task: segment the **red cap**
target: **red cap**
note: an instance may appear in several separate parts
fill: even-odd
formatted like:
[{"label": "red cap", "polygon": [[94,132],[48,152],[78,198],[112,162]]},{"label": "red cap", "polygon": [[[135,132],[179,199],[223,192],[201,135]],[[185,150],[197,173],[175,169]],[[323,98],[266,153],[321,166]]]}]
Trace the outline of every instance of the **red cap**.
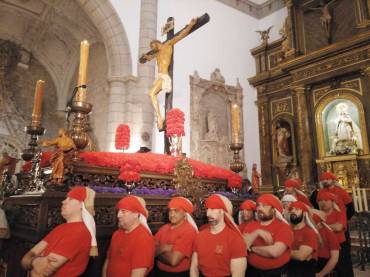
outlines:
[{"label": "red cap", "polygon": [[292,202],[290,206],[290,209],[294,208],[302,210],[302,212],[308,212],[309,210],[307,205],[300,201],[295,201],[297,202]]},{"label": "red cap", "polygon": [[175,197],[171,199],[168,204],[168,208],[173,209],[180,209],[190,214],[193,212],[193,206],[190,200],[187,199],[183,197]]},{"label": "red cap", "polygon": [[329,172],[323,172],[320,176],[320,181],[327,180],[336,180],[337,178],[333,173]]},{"label": "red cap", "polygon": [[260,203],[271,206],[277,210],[281,213],[283,211],[283,207],[282,204],[278,198],[272,194],[263,194],[257,199],[257,203]]},{"label": "red cap", "polygon": [[240,210],[250,210],[255,211],[256,209],[256,203],[254,201],[250,200],[245,200],[240,206]]},{"label": "red cap", "polygon": [[80,187],[75,187],[67,193],[67,197],[75,199],[82,202],[85,201],[87,195],[86,190],[86,188],[82,186],[78,186]]},{"label": "red cap", "polygon": [[222,209],[228,213],[232,213],[232,211],[229,211],[224,202],[219,195],[215,194],[213,194],[206,199],[205,204],[206,208],[209,209]]},{"label": "red cap", "polygon": [[121,209],[142,214],[143,216],[147,218],[148,216],[148,211],[147,211],[145,206],[145,202],[142,198],[135,196],[130,195],[123,198],[116,204],[117,209]]},{"label": "red cap", "polygon": [[297,180],[299,179],[289,179],[285,181],[284,184],[285,187],[289,187],[298,188],[300,187],[300,183]]}]

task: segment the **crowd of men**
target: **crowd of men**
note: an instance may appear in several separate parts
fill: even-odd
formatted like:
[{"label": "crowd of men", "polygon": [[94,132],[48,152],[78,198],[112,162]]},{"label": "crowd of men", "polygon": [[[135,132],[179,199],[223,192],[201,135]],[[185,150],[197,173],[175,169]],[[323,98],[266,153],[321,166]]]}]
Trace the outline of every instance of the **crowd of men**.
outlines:
[{"label": "crowd of men", "polygon": [[[205,201],[206,212],[208,223],[198,228],[192,217],[194,207],[190,200],[183,197],[174,197],[168,202],[169,216],[169,223],[162,226],[154,237],[147,223],[148,213],[144,199],[131,195],[123,197],[117,204],[118,228],[112,236],[102,273],[103,277],[185,276],[196,277],[200,276],[221,277],[228,276],[269,277],[285,276],[304,277],[339,276],[352,277],[353,273],[350,255],[350,245],[348,231],[348,221],[354,213],[351,196],[337,183],[335,175],[325,171],[320,177],[320,184],[322,188],[313,193],[311,200],[301,191],[302,182],[298,179],[290,179],[285,182],[285,194],[281,200],[272,194],[263,194],[254,201],[248,199],[241,204],[237,225],[232,217],[233,209],[231,201],[223,195],[217,194],[210,195]],[[53,230],[41,241],[32,248],[22,259],[22,267],[30,272],[30,276],[35,277],[51,276],[70,277],[78,276],[84,272],[90,255],[97,255],[93,204],[94,192],[88,188],[76,187],[67,194],[67,198],[63,201],[61,213],[66,222]]]}]

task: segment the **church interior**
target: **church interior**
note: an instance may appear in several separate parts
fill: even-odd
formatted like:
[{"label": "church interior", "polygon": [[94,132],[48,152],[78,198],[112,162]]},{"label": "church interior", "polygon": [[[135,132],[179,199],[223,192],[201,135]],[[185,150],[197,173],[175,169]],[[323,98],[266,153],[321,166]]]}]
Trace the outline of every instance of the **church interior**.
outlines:
[{"label": "church interior", "polygon": [[117,228],[116,203],[125,195],[138,195],[145,199],[149,213],[148,222],[153,234],[167,221],[167,203],[175,194],[190,198],[196,208],[193,215],[198,227],[207,221],[204,199],[214,193],[221,193],[233,202],[235,219],[239,206],[246,199],[256,200],[258,196],[269,192],[281,198],[285,192],[285,182],[290,179],[301,180],[300,189],[308,198],[319,189],[322,173],[329,172],[335,175],[338,185],[350,195],[353,201],[354,215],[348,222],[354,276],[368,276],[370,263],[370,215],[368,205],[370,190],[370,158],[368,134],[370,130],[370,53],[370,1],[366,0],[0,0],[0,155],[0,208],[5,211],[11,236],[0,240],[0,276],[32,276],[19,266],[23,255],[55,227],[64,222],[60,206],[68,191],[75,186],[87,186],[95,191],[95,217],[99,256],[90,261],[82,276],[100,276],[112,233]]}]

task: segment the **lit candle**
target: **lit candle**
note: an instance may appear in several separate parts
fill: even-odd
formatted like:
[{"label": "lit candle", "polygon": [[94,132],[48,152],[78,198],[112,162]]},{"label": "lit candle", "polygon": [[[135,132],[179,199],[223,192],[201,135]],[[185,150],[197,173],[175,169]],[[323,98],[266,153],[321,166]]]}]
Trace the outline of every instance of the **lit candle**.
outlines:
[{"label": "lit candle", "polygon": [[354,207],[356,212],[360,211],[358,209],[358,199],[356,195],[356,189],[353,185],[352,188],[352,192]]},{"label": "lit candle", "polygon": [[365,187],[363,190],[362,188],[364,203],[364,211],[368,211],[366,212],[370,211],[368,209],[368,204],[366,191]]},{"label": "lit candle", "polygon": [[78,85],[78,91],[76,97],[76,101],[81,102],[85,102],[86,98],[86,88],[82,88],[81,86],[86,86],[87,80],[87,73],[88,63],[89,49],[90,45],[88,41],[86,40],[85,40],[81,42],[80,49],[80,62],[79,66]]},{"label": "lit candle", "polygon": [[240,108],[237,104],[233,104],[231,108],[231,116],[232,134],[232,143],[240,143],[240,137],[239,139],[240,129]]},{"label": "lit candle", "polygon": [[41,117],[42,101],[44,90],[45,82],[42,80],[38,80],[36,84],[35,90],[34,103],[32,115],[31,126],[36,126],[34,127],[40,126],[41,122]]},{"label": "lit candle", "polygon": [[357,188],[357,194],[359,206],[358,208],[360,213],[361,212],[363,211],[362,200],[361,189],[359,188]]}]

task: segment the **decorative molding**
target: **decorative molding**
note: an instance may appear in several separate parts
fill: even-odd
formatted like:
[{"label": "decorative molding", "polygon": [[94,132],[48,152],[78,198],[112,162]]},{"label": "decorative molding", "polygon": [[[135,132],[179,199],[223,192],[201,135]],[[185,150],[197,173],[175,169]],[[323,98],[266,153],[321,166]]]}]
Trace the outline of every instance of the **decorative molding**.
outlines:
[{"label": "decorative molding", "polygon": [[292,97],[288,97],[280,99],[276,100],[272,100],[270,103],[271,111],[272,118],[274,118],[280,114],[284,114],[282,113],[293,115],[293,110]]},{"label": "decorative molding", "polygon": [[285,7],[284,0],[267,0],[263,3],[259,4],[252,2],[254,1],[246,0],[219,0],[217,1],[221,2],[226,5],[236,9],[246,14],[258,19],[261,19],[275,12],[276,11]]}]

